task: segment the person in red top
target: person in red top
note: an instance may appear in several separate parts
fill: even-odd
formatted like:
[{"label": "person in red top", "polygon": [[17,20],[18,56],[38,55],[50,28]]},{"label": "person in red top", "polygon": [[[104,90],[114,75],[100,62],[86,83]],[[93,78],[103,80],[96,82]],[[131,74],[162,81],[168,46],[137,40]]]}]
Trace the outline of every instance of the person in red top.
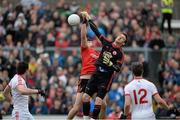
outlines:
[{"label": "person in red top", "polygon": [[[92,41],[88,41],[87,38],[86,34],[87,32],[86,23],[83,23],[81,26],[81,52],[82,66],[80,74],[80,78],[78,82],[78,88],[75,103],[72,109],[69,111],[67,119],[73,119],[76,114],[77,114],[80,109],[82,105],[82,96],[85,91],[86,86],[89,80],[96,69],[95,64],[96,61],[99,56],[99,54],[101,53],[94,49],[94,46]],[[105,106],[103,106],[101,110],[100,118],[103,119],[105,115]]]}]

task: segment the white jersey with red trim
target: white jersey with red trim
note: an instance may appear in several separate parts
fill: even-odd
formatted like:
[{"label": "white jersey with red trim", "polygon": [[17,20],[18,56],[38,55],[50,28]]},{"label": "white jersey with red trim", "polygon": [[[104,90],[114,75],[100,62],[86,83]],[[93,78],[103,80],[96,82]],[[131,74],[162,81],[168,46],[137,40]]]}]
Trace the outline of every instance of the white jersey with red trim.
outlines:
[{"label": "white jersey with red trim", "polygon": [[10,88],[11,86],[11,90],[13,101],[13,107],[15,111],[18,111],[23,110],[25,112],[29,112],[28,107],[28,95],[21,95],[16,88],[18,85],[22,85],[27,88],[25,80],[19,75],[16,74],[11,80],[9,83]]},{"label": "white jersey with red trim", "polygon": [[147,81],[146,79],[140,78],[135,78],[135,79],[125,86],[125,95],[129,95],[131,99],[131,114],[132,119],[155,119],[155,115],[153,111],[152,104],[152,99],[153,95],[158,94],[156,86],[151,82]]}]

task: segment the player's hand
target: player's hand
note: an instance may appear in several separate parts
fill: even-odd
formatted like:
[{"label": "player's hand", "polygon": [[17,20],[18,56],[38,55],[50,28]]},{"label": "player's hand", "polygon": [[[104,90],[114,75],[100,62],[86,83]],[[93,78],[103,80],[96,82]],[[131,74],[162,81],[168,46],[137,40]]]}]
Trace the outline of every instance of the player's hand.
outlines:
[{"label": "player's hand", "polygon": [[106,56],[103,56],[103,63],[107,65],[108,66],[112,66],[114,64],[109,60],[111,59],[107,57],[109,56],[104,55]]},{"label": "player's hand", "polygon": [[38,95],[39,94],[44,97],[46,97],[46,92],[43,90],[39,89],[38,91]]},{"label": "player's hand", "polygon": [[127,114],[126,116],[123,112],[123,114],[121,114],[120,119],[126,119],[127,118]]},{"label": "player's hand", "polygon": [[86,19],[87,21],[91,19],[90,15],[85,11],[83,11],[80,13],[82,17]]}]

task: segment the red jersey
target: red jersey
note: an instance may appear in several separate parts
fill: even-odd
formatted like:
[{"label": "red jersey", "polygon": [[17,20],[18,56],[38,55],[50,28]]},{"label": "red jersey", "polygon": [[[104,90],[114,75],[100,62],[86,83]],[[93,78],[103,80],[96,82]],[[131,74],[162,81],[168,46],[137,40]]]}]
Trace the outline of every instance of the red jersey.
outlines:
[{"label": "red jersey", "polygon": [[96,69],[95,64],[96,61],[99,56],[100,53],[97,51],[91,48],[87,47],[82,47],[81,45],[81,51],[82,65],[81,71],[80,75],[85,75],[92,74],[95,70]]}]

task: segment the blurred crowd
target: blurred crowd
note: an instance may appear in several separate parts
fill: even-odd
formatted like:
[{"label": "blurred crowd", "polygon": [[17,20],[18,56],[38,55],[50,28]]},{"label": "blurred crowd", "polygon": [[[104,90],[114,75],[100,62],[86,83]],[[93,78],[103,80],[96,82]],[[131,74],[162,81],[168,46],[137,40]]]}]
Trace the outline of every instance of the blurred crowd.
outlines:
[{"label": "blurred crowd", "polygon": [[[167,35],[164,37],[160,30],[161,12],[160,14],[158,5],[154,3],[148,4],[141,2],[134,6],[131,1],[126,1],[123,8],[119,7],[116,3],[112,2],[108,4],[102,1],[97,4],[86,3],[86,5],[80,5],[75,2],[67,4],[64,0],[60,0],[53,6],[38,0],[22,0],[16,6],[6,0],[2,0],[2,4],[0,6],[0,83],[0,109],[2,114],[11,114],[12,108],[11,103],[5,101],[2,92],[4,87],[16,72],[16,65],[18,61],[23,60],[29,63],[29,72],[27,76],[27,82],[29,87],[34,88],[40,88],[45,90],[49,95],[45,98],[35,95],[30,97],[29,105],[29,109],[32,114],[67,114],[72,107],[74,102],[77,88],[77,82],[79,78],[79,72],[81,68],[81,59],[78,49],[63,50],[60,48],[79,47],[80,45],[80,31],[79,26],[69,26],[67,22],[67,17],[73,13],[78,13],[83,10],[87,10],[91,14],[101,33],[110,39],[114,39],[121,31],[128,33],[128,40],[127,47],[137,48],[142,47],[151,49],[155,51],[164,48],[171,48],[176,49],[168,57],[168,59],[162,59],[159,64],[157,72],[159,73],[157,81],[159,81],[159,89],[160,95],[168,101],[175,109],[167,111],[155,104],[154,106],[157,116],[172,116],[179,115],[180,111],[180,39],[179,41],[172,35]],[[143,54],[125,54],[125,61],[121,73],[119,73],[114,77],[112,87],[109,93],[109,99],[106,113],[109,118],[116,118],[121,114],[124,104],[124,95],[123,88],[133,78],[130,66],[132,61],[137,60],[144,64],[144,77],[148,78],[150,72],[148,60],[146,61]],[[95,45],[99,46],[93,33],[89,28],[87,35],[89,39],[93,40]],[[53,47],[50,52],[46,51],[46,47]],[[23,47],[24,48],[22,54],[18,51]],[[92,109],[93,107],[93,100],[92,102]]]}]

